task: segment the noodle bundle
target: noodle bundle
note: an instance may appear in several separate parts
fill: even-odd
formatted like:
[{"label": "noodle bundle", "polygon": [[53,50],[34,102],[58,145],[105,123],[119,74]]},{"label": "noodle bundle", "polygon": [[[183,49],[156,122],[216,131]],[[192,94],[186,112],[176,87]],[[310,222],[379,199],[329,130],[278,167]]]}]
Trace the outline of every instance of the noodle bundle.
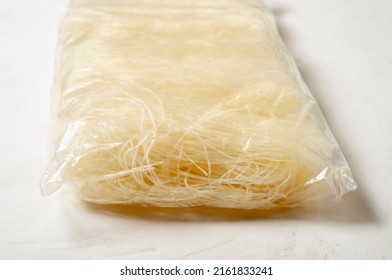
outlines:
[{"label": "noodle bundle", "polygon": [[292,58],[279,36],[270,11],[261,0],[160,0],[75,0],[71,3],[61,31],[55,79],[53,89],[55,147],[52,159],[42,179],[42,190],[47,196],[66,183],[78,187],[82,198],[90,202],[108,204],[136,204],[149,206],[172,207],[204,206],[249,209],[255,208],[266,209],[297,206],[330,198],[338,199],[345,193],[356,188],[351,172],[315,101],[305,85]]}]

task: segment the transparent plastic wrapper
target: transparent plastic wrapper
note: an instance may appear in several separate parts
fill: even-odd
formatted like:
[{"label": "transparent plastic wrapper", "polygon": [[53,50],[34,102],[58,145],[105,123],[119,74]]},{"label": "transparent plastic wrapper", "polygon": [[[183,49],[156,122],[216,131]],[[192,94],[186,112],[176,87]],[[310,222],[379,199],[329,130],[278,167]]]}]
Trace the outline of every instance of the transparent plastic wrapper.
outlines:
[{"label": "transparent plastic wrapper", "polygon": [[290,54],[281,40],[271,13],[261,0],[96,0],[76,0],[71,2],[61,30],[53,93],[54,147],[51,161],[41,181],[43,195],[49,195],[64,185],[77,187],[81,197],[90,202],[106,204],[132,204],[149,206],[174,207],[204,206],[249,209],[268,209],[300,206],[315,202],[338,200],[343,194],[356,188],[351,172],[313,97],[304,83]]}]

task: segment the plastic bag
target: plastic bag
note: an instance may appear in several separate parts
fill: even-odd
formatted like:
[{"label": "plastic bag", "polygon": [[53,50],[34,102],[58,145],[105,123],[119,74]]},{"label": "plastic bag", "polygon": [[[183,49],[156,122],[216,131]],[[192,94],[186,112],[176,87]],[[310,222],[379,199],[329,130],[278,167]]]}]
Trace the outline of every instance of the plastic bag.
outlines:
[{"label": "plastic bag", "polygon": [[267,209],[298,206],[317,201],[338,200],[343,194],[357,188],[349,168],[314,99],[305,85],[291,56],[280,38],[271,13],[261,0],[198,0],[101,0],[97,1],[79,0],[71,3],[61,31],[53,95],[55,147],[51,161],[42,178],[42,193],[48,196],[63,185],[78,187],[82,198],[91,202],[109,204],[134,204],[169,207],[205,206],[248,209],[255,208]]}]

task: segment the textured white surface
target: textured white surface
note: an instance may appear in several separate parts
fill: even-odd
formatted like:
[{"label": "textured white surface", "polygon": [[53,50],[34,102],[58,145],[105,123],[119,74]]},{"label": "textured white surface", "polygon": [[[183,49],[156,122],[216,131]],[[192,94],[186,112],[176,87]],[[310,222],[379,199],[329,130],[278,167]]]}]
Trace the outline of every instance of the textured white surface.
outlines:
[{"label": "textured white surface", "polygon": [[45,199],[39,195],[38,180],[47,163],[47,136],[50,90],[58,24],[65,7],[65,1],[59,0],[14,1],[0,0],[0,129],[1,133],[0,142],[0,259],[45,258],[151,259],[155,258],[168,259],[182,258],[187,259],[305,259],[371,259],[392,258],[392,114],[392,102],[392,42],[391,38],[392,20],[390,13],[392,2],[387,0],[364,1],[348,0],[299,0],[295,1],[281,0],[270,1],[283,37],[296,59],[304,78],[318,101],[359,183],[359,190],[346,196],[339,205],[323,211],[295,211],[280,213],[268,217],[254,212],[231,213],[209,210],[191,211],[136,209],[129,208],[121,212],[82,204],[65,191]]}]

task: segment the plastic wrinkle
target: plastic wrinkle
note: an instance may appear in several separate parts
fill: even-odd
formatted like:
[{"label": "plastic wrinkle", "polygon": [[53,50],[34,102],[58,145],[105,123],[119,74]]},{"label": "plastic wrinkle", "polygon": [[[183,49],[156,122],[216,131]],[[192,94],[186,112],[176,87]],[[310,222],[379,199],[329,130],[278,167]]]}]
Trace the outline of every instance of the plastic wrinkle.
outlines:
[{"label": "plastic wrinkle", "polygon": [[52,94],[55,128],[52,132],[55,143],[52,159],[42,179],[42,194],[49,195],[65,184],[80,188],[80,197],[90,202],[108,204],[136,204],[148,206],[173,207],[205,206],[250,209],[254,208],[265,209],[293,207],[340,198],[343,194],[356,188],[351,172],[313,97],[302,80],[294,61],[279,36],[272,14],[261,0],[180,0],[73,0],[61,28],[56,71]]}]

